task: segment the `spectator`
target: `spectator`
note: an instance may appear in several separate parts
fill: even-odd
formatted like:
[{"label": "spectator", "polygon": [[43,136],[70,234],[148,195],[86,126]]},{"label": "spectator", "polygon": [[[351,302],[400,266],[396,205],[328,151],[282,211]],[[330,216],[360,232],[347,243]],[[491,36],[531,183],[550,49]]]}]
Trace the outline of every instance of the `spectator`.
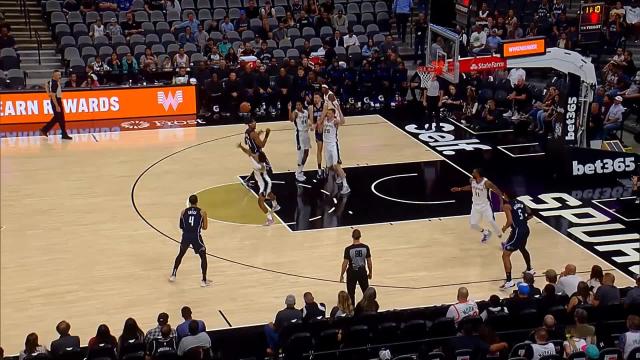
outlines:
[{"label": "spectator", "polygon": [[411,10],[412,4],[411,0],[394,0],[392,6],[392,12],[395,18],[397,26],[397,33],[400,40],[404,43],[406,39],[407,31],[407,27]]},{"label": "spectator", "polygon": [[179,340],[184,337],[189,335],[191,333],[189,325],[192,321],[198,323],[200,333],[206,331],[206,326],[203,320],[192,320],[192,312],[191,308],[187,306],[183,306],[181,310],[181,315],[185,321],[176,327],[176,331],[178,339]]},{"label": "spectator", "polygon": [[97,7],[98,11],[118,11],[118,5],[117,0],[97,0]]},{"label": "spectator", "polygon": [[183,85],[188,84],[189,80],[189,75],[187,71],[186,67],[180,66],[182,67],[179,67],[177,72],[174,77],[172,81],[172,84],[177,85]]},{"label": "spectator", "polygon": [[589,281],[588,279],[587,283],[589,286],[590,290],[595,293],[602,283],[603,281],[603,276],[604,276],[602,268],[598,265],[593,265],[591,269]]},{"label": "spectator", "polygon": [[533,274],[529,272],[525,272],[524,274],[523,272],[523,282],[527,284],[528,284],[530,292],[529,293],[529,297],[539,297],[543,294],[542,293],[540,289],[535,287],[534,285],[535,281]]},{"label": "spectator", "polygon": [[128,353],[127,348],[130,346],[144,343],[144,334],[138,325],[134,318],[127,318],[124,324],[122,333],[118,339],[118,347],[117,352],[121,357]]},{"label": "spectator", "polygon": [[116,18],[112,18],[109,25],[108,26],[107,30],[107,34],[112,40],[114,36],[122,35],[123,33],[122,27],[117,23],[117,19]]},{"label": "spectator", "polygon": [[628,308],[629,307],[633,305],[637,305],[636,306],[640,304],[640,275],[636,275],[636,286],[632,288],[632,289],[628,291],[624,300],[624,306]]},{"label": "spectator", "polygon": [[622,19],[619,14],[614,14],[612,18],[609,19],[608,23],[606,23],[605,32],[608,44],[609,47],[616,48],[620,46],[620,42],[622,35]]},{"label": "spectator", "polygon": [[173,71],[174,69],[171,58],[167,57],[165,57],[161,65],[160,70],[164,72],[166,72]]},{"label": "spectator", "polygon": [[298,18],[297,22],[297,26],[300,31],[306,27],[313,27],[313,22],[306,12],[306,11],[302,10]]},{"label": "spectator", "polygon": [[175,353],[177,350],[176,340],[174,331],[169,324],[165,324],[156,328],[149,330],[155,332],[158,328],[159,330],[156,337],[155,333],[148,343],[147,341],[146,354],[146,360],[158,358],[161,355]]},{"label": "spectator", "polygon": [[121,74],[122,66],[121,61],[119,60],[116,52],[113,52],[107,64],[107,65],[110,69],[111,74],[112,78],[115,77],[119,76]]},{"label": "spectator", "polygon": [[291,12],[294,18],[295,19],[299,18],[300,15],[303,11],[303,6],[300,0],[293,0],[291,4]]},{"label": "spectator", "polygon": [[419,60],[424,61],[426,56],[425,51],[425,46],[427,38],[428,26],[426,20],[426,15],[423,13],[419,13],[414,25],[415,38],[414,51],[415,61],[416,65]]},{"label": "spectator", "polygon": [[636,1],[625,6],[626,14],[625,18],[628,25],[629,32],[632,36],[628,37],[630,41],[633,37],[636,43],[640,42],[640,2]]},{"label": "spectator", "polygon": [[350,317],[354,315],[354,308],[351,299],[346,291],[342,290],[338,294],[338,301],[336,306],[334,306],[330,313],[330,318],[333,319],[344,317]]},{"label": "spectator", "polygon": [[189,57],[185,52],[184,48],[180,47],[178,52],[174,57],[173,62],[176,68],[184,67],[188,67],[190,63]]},{"label": "spectator", "polygon": [[196,40],[194,35],[192,32],[190,27],[186,27],[184,32],[180,33],[178,37],[178,42],[181,48],[185,46],[185,44],[190,43],[196,45]]},{"label": "spectator", "polygon": [[451,347],[453,351],[463,350],[467,349],[472,351],[472,360],[476,360],[485,359],[488,354],[494,353],[498,353],[509,348],[507,342],[500,342],[490,345],[483,340],[478,334],[472,323],[467,322],[462,326],[461,335],[451,338]]},{"label": "spectator", "polygon": [[576,306],[584,304],[591,304],[593,300],[593,293],[589,289],[589,287],[587,283],[583,281],[579,281],[576,292],[572,294],[566,308],[568,313],[570,313],[575,310]]},{"label": "spectator", "polygon": [[39,344],[38,339],[38,335],[35,333],[31,333],[27,335],[25,342],[25,347],[19,354],[19,360],[23,360],[28,356],[32,356],[40,354],[48,354],[48,350],[43,346]]},{"label": "spectator", "polygon": [[202,25],[198,25],[198,30],[196,34],[194,35],[196,40],[196,44],[198,48],[203,53],[206,46],[209,39],[209,34],[204,30],[204,26]]},{"label": "spectator", "polygon": [[476,26],[480,26],[482,28],[488,24],[487,19],[489,18],[490,10],[489,10],[486,2],[483,2],[481,5],[476,18]]},{"label": "spectator", "polygon": [[509,312],[506,306],[502,302],[502,301],[498,295],[491,295],[488,302],[488,306],[480,315],[483,320],[484,321],[493,316],[500,314],[508,314]]},{"label": "spectator", "polygon": [[315,17],[319,15],[319,11],[316,0],[307,0],[304,9],[306,13],[306,14],[312,17]]},{"label": "spectator", "polygon": [[397,48],[393,41],[393,39],[391,35],[386,35],[385,38],[384,42],[381,44],[380,49],[382,52],[382,56],[386,57],[387,56],[389,52],[397,52]]},{"label": "spectator", "polygon": [[91,24],[89,35],[91,36],[91,38],[95,40],[96,37],[100,36],[104,36],[106,35],[106,31],[105,27],[102,23],[101,19],[99,17],[94,24]]},{"label": "spectator", "polygon": [[220,32],[223,34],[227,34],[227,33],[235,30],[234,25],[230,22],[230,18],[227,16],[225,16],[222,23],[220,25]]},{"label": "spectator", "polygon": [[328,38],[329,46],[333,48],[340,46],[338,47],[344,47],[344,41],[339,30],[335,30],[334,32],[334,36],[329,39]]},{"label": "spectator", "polygon": [[259,10],[256,4],[255,0],[250,0],[246,8],[244,9],[246,13],[247,18],[251,19],[258,18],[259,16]]},{"label": "spectator", "polygon": [[614,103],[609,109],[604,119],[603,127],[604,133],[604,139],[608,139],[611,134],[612,133],[621,128],[623,119],[622,115],[625,109],[621,104],[623,99],[621,96],[616,96],[614,99]]},{"label": "spectator", "polygon": [[596,344],[595,329],[594,327],[588,324],[588,314],[586,310],[580,308],[575,310],[574,317],[575,325],[567,329],[570,333],[572,330],[576,337],[583,338],[589,344]]},{"label": "spectator", "polygon": [[136,83],[138,82],[138,76],[139,68],[137,60],[133,57],[130,52],[121,60],[122,68],[122,72],[125,77],[125,80],[128,80],[129,82]]},{"label": "spectator", "polygon": [[532,119],[532,123],[529,129],[535,131],[544,130],[544,113],[552,109],[554,105],[554,99],[558,89],[554,86],[550,86],[542,102],[536,102],[533,106],[532,110],[528,113],[528,117]]},{"label": "spectator", "polygon": [[563,294],[570,295],[576,292],[578,284],[582,279],[576,275],[576,266],[572,264],[567,264],[564,271],[560,275],[560,277],[557,282],[556,289],[557,293]]},{"label": "spectator", "polygon": [[464,103],[463,108],[462,123],[465,125],[473,124],[477,123],[478,117],[479,105],[476,93],[476,89],[471,86],[467,86],[466,99]]},{"label": "spectator", "polygon": [[305,292],[303,296],[305,303],[304,307],[301,309],[302,313],[302,320],[307,322],[318,319],[323,319],[326,315],[326,306],[322,303],[319,304],[315,302],[314,298],[311,292]]},{"label": "spectator", "polygon": [[115,337],[111,335],[109,327],[105,324],[98,325],[97,331],[95,336],[89,340],[88,345],[88,351],[95,347],[99,345],[106,345],[111,347],[115,350],[117,346],[117,341]]},{"label": "spectator", "polygon": [[279,22],[278,27],[278,28],[273,31],[272,34],[272,40],[276,41],[278,43],[287,37],[287,31],[286,31],[284,22]]},{"label": "spectator", "polygon": [[631,350],[637,347],[640,347],[640,316],[632,314],[627,317],[626,324],[629,331],[619,336],[618,346],[623,353],[623,359],[630,359],[629,356]]},{"label": "spectator", "polygon": [[272,56],[271,52],[269,51],[267,42],[266,41],[262,41],[260,45],[260,49],[256,52],[255,56],[260,60],[262,64],[269,64],[271,60]]},{"label": "spectator", "polygon": [[592,303],[595,306],[607,306],[620,303],[620,292],[618,288],[614,285],[615,281],[615,276],[611,273],[604,273],[602,284],[595,293]]},{"label": "spectator", "polygon": [[498,129],[503,122],[502,116],[496,107],[496,103],[494,99],[489,99],[482,112],[478,120],[471,128],[477,129],[483,131],[490,131]]},{"label": "spectator", "polygon": [[228,38],[226,34],[223,34],[223,36],[222,41],[218,43],[218,48],[220,52],[221,56],[226,57],[227,54],[230,48],[232,48],[232,45],[229,43]]},{"label": "spectator", "polygon": [[535,330],[535,342],[530,345],[532,352],[531,360],[540,360],[543,356],[552,355],[556,355],[555,345],[549,341],[549,336],[547,330],[543,327],[542,327]]},{"label": "spectator", "polygon": [[629,79],[635,76],[637,69],[633,59],[633,54],[630,50],[626,50],[624,53],[622,68],[622,72],[625,76],[625,77]]},{"label": "spectator", "polygon": [[365,314],[377,313],[379,309],[379,305],[375,298],[377,297],[375,288],[370,286],[364,291],[362,299],[358,303],[355,308],[354,312],[354,316],[364,315]]},{"label": "spectator", "polygon": [[320,12],[329,15],[333,14],[335,10],[335,5],[333,0],[325,0],[321,2],[320,7]]},{"label": "spectator", "polygon": [[[188,325],[188,335],[184,336],[180,341],[177,351],[178,356],[182,356],[192,348],[199,348],[203,351],[210,351],[211,345],[211,339],[208,334],[204,331],[202,331],[199,325],[201,320],[191,320]],[[205,356],[202,358],[209,358],[209,356]]]},{"label": "spectator", "polygon": [[544,273],[547,284],[551,284],[554,288],[554,292],[556,293],[560,293],[560,292],[557,288],[558,275],[554,269],[547,269]]},{"label": "spectator", "polygon": [[[77,73],[73,72],[71,73],[70,74],[68,79],[64,84],[64,88],[76,88],[80,87],[80,83],[78,81]],[[52,347],[52,353],[53,351],[53,345]]]},{"label": "spectator", "polygon": [[[169,315],[163,312],[158,315],[157,320],[157,326],[153,328],[148,330],[144,338],[145,343],[149,344],[152,340],[160,338],[166,338],[162,333],[162,328],[166,325],[168,325]],[[169,333],[166,337],[176,338],[176,331],[169,326]]]},{"label": "spectator", "polygon": [[[77,0],[65,0],[62,5],[63,11],[70,12],[76,12],[81,11],[81,7],[79,1]],[[1,14],[0,16],[0,21],[1,19]]]},{"label": "spectator", "polygon": [[548,333],[549,340],[554,341],[567,339],[566,338],[565,332],[561,325],[557,323],[555,318],[551,315],[546,315],[543,319],[543,327]]},{"label": "spectator", "polygon": [[164,3],[165,11],[169,12],[170,11],[176,11],[179,13],[181,13],[182,12],[180,2],[177,0],[164,0]]},{"label": "spectator", "polygon": [[282,21],[287,29],[295,27],[296,23],[295,18],[294,20],[293,14],[289,11],[287,11],[284,18],[283,17]]},{"label": "spectator", "polygon": [[566,339],[563,343],[563,346],[565,358],[568,358],[572,354],[576,352],[585,351],[588,345],[585,339],[577,336],[576,333],[575,328],[571,328],[569,332],[566,337]]},{"label": "spectator", "polygon": [[221,98],[223,90],[222,84],[219,78],[219,74],[215,71],[211,73],[211,78],[205,82],[205,93],[208,95],[205,101],[209,109],[215,109],[216,105],[219,112],[219,106],[221,102]]},{"label": "spectator", "polygon": [[528,108],[531,101],[531,93],[523,77],[518,77],[515,85],[511,94],[507,96],[507,100],[512,101],[512,109],[507,113],[503,116],[510,117],[515,120],[520,118],[520,114],[526,114],[529,110]]},{"label": "spectator", "polygon": [[208,55],[208,59],[213,68],[218,68],[220,64],[220,61],[224,59],[223,58],[219,51],[217,47],[213,47],[210,54]]},{"label": "spectator", "polygon": [[100,86],[98,75],[95,72],[93,66],[90,64],[86,66],[86,70],[87,76],[86,80],[82,83],[81,87],[96,88]]},{"label": "spectator", "polygon": [[502,40],[498,35],[498,30],[494,28],[493,30],[492,28],[490,35],[487,37],[486,42],[487,49],[492,53],[495,53],[498,49],[499,46],[502,41]]},{"label": "spectator", "polygon": [[244,57],[247,56],[252,56],[256,53],[255,52],[251,43],[252,42],[248,42],[244,44],[244,48],[239,55]]},{"label": "spectator", "polygon": [[238,65],[239,59],[237,53],[236,55],[236,50],[232,47],[230,47],[227,51],[226,55],[225,55],[224,59],[226,62],[230,67],[234,67]]},{"label": "spectator", "polygon": [[512,25],[511,30],[508,30],[507,35],[507,39],[519,39],[523,37],[524,36],[524,32],[521,27],[519,22],[515,19],[511,22]]},{"label": "spectator", "polygon": [[446,317],[453,318],[456,324],[462,319],[468,316],[478,316],[479,312],[477,304],[473,301],[468,299],[469,295],[468,289],[465,287],[459,287],[457,294],[457,302],[449,307],[447,312]]},{"label": "spectator", "polygon": [[587,140],[593,140],[597,139],[601,140],[603,136],[603,118],[602,114],[600,110],[601,105],[594,101],[591,105],[590,109],[590,113],[589,122],[587,130]]},{"label": "spectator", "polygon": [[472,52],[476,54],[481,53],[485,49],[487,38],[486,34],[484,30],[481,25],[476,25],[474,32],[471,33],[469,41],[469,48]]},{"label": "spectator", "polygon": [[463,97],[458,92],[456,86],[453,84],[449,84],[448,89],[448,93],[443,95],[441,99],[442,105],[443,107],[451,112],[458,111],[462,109],[464,105]]},{"label": "spectator", "polygon": [[64,350],[70,348],[80,348],[80,340],[78,336],[70,336],[70,329],[71,327],[69,323],[63,320],[57,324],[56,329],[59,335],[59,338],[51,342],[50,349],[51,354],[56,357]]},{"label": "spectator", "polygon": [[246,30],[248,30],[249,26],[249,20],[246,16],[246,14],[244,10],[240,10],[240,14],[239,18],[236,19],[233,28],[240,34],[241,34]]},{"label": "spectator", "polygon": [[148,77],[152,73],[156,72],[159,65],[157,57],[153,54],[151,48],[147,47],[145,50],[145,54],[140,57],[140,64],[142,68],[142,72]]},{"label": "spectator", "polygon": [[266,0],[264,5],[260,10],[260,16],[263,18],[275,18],[276,16],[275,9],[273,8],[270,0]]},{"label": "spectator", "polygon": [[91,11],[96,11],[96,5],[95,0],[80,0],[80,12],[84,14]]},{"label": "spectator", "polygon": [[127,38],[128,38],[132,35],[142,33],[143,31],[141,28],[140,24],[136,21],[135,20],[133,13],[129,12],[126,15],[126,21],[122,22],[120,26],[124,33]]},{"label": "spectator", "polygon": [[[332,23],[331,18],[329,13],[323,12],[320,15],[315,17],[315,23],[314,28],[317,34],[318,33],[320,32],[322,28],[326,26],[331,27]],[[323,41],[325,40],[324,38]]]},{"label": "spectator", "polygon": [[572,49],[572,45],[570,40],[568,38],[566,33],[561,31],[559,40],[557,42],[557,46],[558,48],[567,49]]},{"label": "spectator", "polygon": [[515,296],[508,300],[508,306],[510,313],[515,314],[520,314],[523,310],[536,309],[536,304],[535,300],[531,296],[531,289],[528,284],[524,283],[519,283],[517,287],[517,291],[515,294]]},{"label": "spectator", "polygon": [[556,293],[556,287],[552,284],[546,284],[542,291],[541,299],[539,304],[539,308],[541,312],[545,312],[549,309],[556,306],[563,306],[561,297]]},{"label": "spectator", "polygon": [[132,0],[118,0],[118,7],[119,11],[127,11],[127,12],[131,10],[132,2]]},{"label": "spectator", "polygon": [[274,322],[267,324],[264,328],[268,346],[267,353],[272,354],[276,352],[279,348],[279,335],[284,328],[292,323],[298,322],[302,321],[302,312],[296,309],[295,306],[296,301],[294,295],[288,295],[285,300],[285,309],[279,311],[276,315]]},{"label": "spectator", "polygon": [[337,14],[332,16],[332,27],[335,31],[341,27],[347,27],[347,19],[345,15],[344,17],[343,11],[342,9],[338,9]]},{"label": "spectator", "polygon": [[145,11],[149,12],[154,11],[162,11],[166,10],[164,5],[165,1],[163,0],[144,0],[144,5]]},{"label": "spectator", "polygon": [[198,29],[198,25],[200,25],[200,21],[195,18],[195,14],[193,12],[189,12],[187,20],[179,24],[173,26],[171,30],[172,32],[176,30],[183,29],[183,28],[190,27],[192,33],[196,33]]}]

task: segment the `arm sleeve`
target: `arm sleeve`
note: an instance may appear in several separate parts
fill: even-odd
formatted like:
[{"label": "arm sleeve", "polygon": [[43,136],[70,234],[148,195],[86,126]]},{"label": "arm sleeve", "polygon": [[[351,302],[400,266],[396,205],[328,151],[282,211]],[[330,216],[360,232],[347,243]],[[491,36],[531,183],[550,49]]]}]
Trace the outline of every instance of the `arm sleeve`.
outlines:
[{"label": "arm sleeve", "polygon": [[349,260],[350,258],[348,250],[348,248],[345,248],[344,253],[344,257],[342,257],[346,260]]},{"label": "arm sleeve", "polygon": [[367,255],[366,258],[371,258],[371,252],[369,246],[366,246],[367,251]]}]

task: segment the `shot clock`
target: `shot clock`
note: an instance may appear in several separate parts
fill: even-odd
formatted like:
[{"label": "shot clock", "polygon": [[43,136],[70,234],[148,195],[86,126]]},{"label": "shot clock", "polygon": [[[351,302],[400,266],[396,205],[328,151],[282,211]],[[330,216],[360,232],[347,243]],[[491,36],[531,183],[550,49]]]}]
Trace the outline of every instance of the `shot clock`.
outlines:
[{"label": "shot clock", "polygon": [[580,43],[592,43],[600,41],[603,28],[603,23],[605,11],[605,7],[604,3],[583,3],[581,6],[581,11],[579,19],[579,25]]}]

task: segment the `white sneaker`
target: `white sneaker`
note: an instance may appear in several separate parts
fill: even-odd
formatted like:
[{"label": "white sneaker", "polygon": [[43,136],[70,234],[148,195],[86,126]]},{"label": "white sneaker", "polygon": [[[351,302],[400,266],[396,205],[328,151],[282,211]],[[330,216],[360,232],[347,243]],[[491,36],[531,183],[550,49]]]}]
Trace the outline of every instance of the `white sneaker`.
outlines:
[{"label": "white sneaker", "polygon": [[212,281],[210,280],[205,280],[207,281],[201,280],[200,285],[202,287],[207,287],[211,285],[212,283]]},{"label": "white sneaker", "polygon": [[535,276],[536,275],[536,271],[533,269],[529,270],[527,270],[523,272],[523,274],[526,273],[528,273]]},{"label": "white sneaker", "polygon": [[297,174],[296,175],[296,180],[300,182],[304,182],[306,179],[306,177],[302,174],[304,173],[299,173]]},{"label": "white sneaker", "polygon": [[635,204],[640,204],[640,197],[635,200]]},{"label": "white sneaker", "polygon": [[511,281],[504,281],[506,282],[502,285],[500,287],[501,290],[505,290],[510,288],[515,287],[516,284],[515,283],[512,279]]},{"label": "white sneaker", "polygon": [[336,180],[336,184],[339,184],[343,182],[343,179],[339,177],[337,177]]},{"label": "white sneaker", "polygon": [[502,115],[505,117],[509,117],[513,115],[512,111],[508,111],[508,112]]},{"label": "white sneaker", "polygon": [[176,281],[176,277],[175,275],[171,275],[169,279],[170,282],[174,282]]},{"label": "white sneaker", "polygon": [[270,226],[274,224],[274,220],[272,219],[267,219],[264,225],[265,226]]},{"label": "white sneaker", "polygon": [[344,185],[340,193],[344,195],[350,193],[351,191],[350,187],[348,185]]},{"label": "white sneaker", "polygon": [[483,234],[481,241],[482,244],[487,243],[490,238],[492,234],[490,230],[485,230],[485,232]]},{"label": "white sneaker", "polygon": [[282,208],[278,205],[280,204],[276,204],[272,209],[273,212],[275,212],[281,209]]}]

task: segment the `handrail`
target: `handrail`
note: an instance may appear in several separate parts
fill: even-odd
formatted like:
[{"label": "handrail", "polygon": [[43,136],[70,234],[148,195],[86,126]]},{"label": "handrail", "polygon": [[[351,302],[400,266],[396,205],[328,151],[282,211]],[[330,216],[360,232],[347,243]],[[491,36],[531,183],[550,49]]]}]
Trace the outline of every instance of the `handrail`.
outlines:
[{"label": "handrail", "polygon": [[38,30],[35,30],[35,34],[37,47],[38,60],[38,64],[40,65],[42,64],[41,59],[42,41],[39,33]]},{"label": "handrail", "polygon": [[33,38],[32,27],[31,20],[28,7],[26,0],[20,0],[18,1],[19,5],[20,13],[22,13],[24,17],[25,24],[27,24],[27,26],[29,34],[29,39]]}]

